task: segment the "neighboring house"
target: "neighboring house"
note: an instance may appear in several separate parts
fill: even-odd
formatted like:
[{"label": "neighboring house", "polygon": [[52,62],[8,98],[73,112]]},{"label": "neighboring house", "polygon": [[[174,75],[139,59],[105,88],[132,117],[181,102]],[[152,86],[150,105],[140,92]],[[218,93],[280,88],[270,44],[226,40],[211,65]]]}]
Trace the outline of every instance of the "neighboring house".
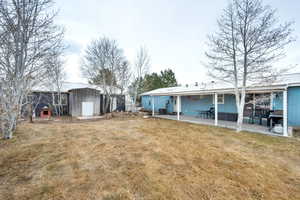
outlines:
[{"label": "neighboring house", "polygon": [[[61,87],[60,92],[62,96],[62,115],[79,116],[96,116],[100,115],[104,113],[105,106],[104,102],[108,100],[101,89],[97,86],[88,84],[80,83],[76,83],[64,82]],[[28,97],[28,102],[32,102],[35,116],[39,116],[44,108],[47,107],[51,109],[52,115],[56,115],[55,107],[58,103],[58,91],[53,90],[53,87],[44,86],[40,86],[33,89],[31,93]],[[112,102],[106,112],[117,111],[125,111],[125,96],[119,94],[119,90],[117,88],[116,91],[113,95]]]},{"label": "neighboring house", "polygon": [[[227,127],[233,127],[233,123],[228,123],[237,121],[237,113],[234,90],[230,84],[212,82],[208,84],[201,84],[198,86],[163,88],[144,93],[142,95],[142,104],[143,108],[154,113],[162,114],[175,115],[172,119],[189,119],[199,123],[201,117],[208,124],[210,119],[216,125]],[[267,84],[251,84],[247,89],[246,102],[244,110],[244,124],[253,124],[264,127],[270,127],[260,132],[265,132],[269,130],[275,130],[274,125],[281,125],[282,133],[284,136],[288,136],[291,128],[300,126],[300,73],[281,75],[277,80]],[[215,106],[215,97],[217,100],[217,106]],[[276,126],[277,130],[281,130],[279,126]]]}]

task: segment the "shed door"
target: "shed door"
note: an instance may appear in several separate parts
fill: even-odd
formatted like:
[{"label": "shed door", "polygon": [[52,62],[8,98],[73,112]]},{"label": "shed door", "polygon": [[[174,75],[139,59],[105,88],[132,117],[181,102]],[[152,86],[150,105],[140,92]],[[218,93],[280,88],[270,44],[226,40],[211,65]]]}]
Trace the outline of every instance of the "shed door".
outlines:
[{"label": "shed door", "polygon": [[93,116],[94,104],[93,102],[82,102],[82,116]]},{"label": "shed door", "polygon": [[112,111],[115,111],[117,108],[117,98],[115,98],[117,97],[113,98],[112,103]]}]

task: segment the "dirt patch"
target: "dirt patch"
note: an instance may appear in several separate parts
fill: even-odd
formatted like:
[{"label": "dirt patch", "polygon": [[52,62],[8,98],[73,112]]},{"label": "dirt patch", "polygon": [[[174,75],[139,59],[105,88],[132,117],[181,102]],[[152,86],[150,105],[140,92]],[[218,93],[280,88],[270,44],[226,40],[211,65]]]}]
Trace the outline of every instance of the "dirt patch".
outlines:
[{"label": "dirt patch", "polygon": [[284,199],[289,200],[300,199],[300,140],[273,137],[257,134],[239,133],[226,129],[158,119],[148,119],[119,117],[108,120],[102,120],[91,122],[58,123],[54,122],[29,124],[24,122],[18,129],[13,140],[0,140],[0,199],[91,199],[113,200],[118,199],[252,199]]}]

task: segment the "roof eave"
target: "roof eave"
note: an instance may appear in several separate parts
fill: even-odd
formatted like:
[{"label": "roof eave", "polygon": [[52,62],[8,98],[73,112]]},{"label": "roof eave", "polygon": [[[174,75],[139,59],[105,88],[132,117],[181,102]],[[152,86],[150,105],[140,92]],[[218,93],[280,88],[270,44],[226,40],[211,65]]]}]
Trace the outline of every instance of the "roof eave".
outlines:
[{"label": "roof eave", "polygon": [[[219,93],[226,93],[233,94],[234,92],[234,88],[228,88],[224,89],[218,89],[200,90],[189,91],[173,92],[149,92],[141,94],[141,96],[174,96],[183,95],[181,96],[194,95],[208,94]],[[287,87],[286,83],[281,85],[268,86],[262,87],[252,86],[247,88],[246,91],[249,92],[257,92],[270,91],[283,90]]]}]

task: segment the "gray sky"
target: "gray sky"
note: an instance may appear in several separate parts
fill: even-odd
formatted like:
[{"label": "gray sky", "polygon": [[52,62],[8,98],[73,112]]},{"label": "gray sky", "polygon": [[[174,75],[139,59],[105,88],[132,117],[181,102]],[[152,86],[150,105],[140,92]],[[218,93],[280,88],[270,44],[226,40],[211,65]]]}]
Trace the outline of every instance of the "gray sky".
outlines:
[{"label": "gray sky", "polygon": [[[217,29],[216,21],[227,4],[228,0],[84,0],[56,0],[56,5],[60,11],[58,18],[58,22],[66,27],[66,39],[70,47],[66,56],[66,67],[69,81],[84,81],[80,72],[80,59],[86,46],[91,40],[104,36],[117,40],[130,62],[133,62],[137,49],[142,45],[146,46],[151,57],[151,72],[158,72],[163,69],[170,68],[174,70],[180,83],[188,83],[201,82],[207,80],[206,69],[200,62],[205,60],[204,54],[206,47],[207,35],[211,33]],[[287,66],[300,64],[300,0],[265,0],[264,2],[270,5],[274,8],[278,9],[278,16],[282,22],[287,21],[295,21],[295,35],[299,39],[287,48],[287,57],[276,65],[281,66]],[[300,73],[300,65],[294,70]]]}]

